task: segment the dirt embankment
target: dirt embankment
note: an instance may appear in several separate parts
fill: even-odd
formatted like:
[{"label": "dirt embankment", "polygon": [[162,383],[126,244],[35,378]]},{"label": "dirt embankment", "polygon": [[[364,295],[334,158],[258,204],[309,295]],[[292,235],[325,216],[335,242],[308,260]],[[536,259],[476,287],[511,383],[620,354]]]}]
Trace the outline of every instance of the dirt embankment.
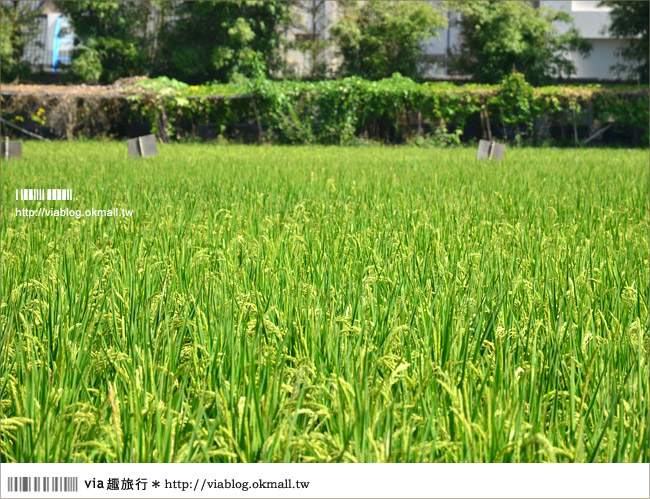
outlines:
[{"label": "dirt embankment", "polygon": [[32,84],[4,84],[0,85],[0,95],[13,96],[67,97],[98,98],[109,98],[124,97],[138,93],[142,93],[146,91],[141,88],[131,88],[136,82],[147,77],[134,77],[130,78],[123,78],[110,85],[54,85]]}]

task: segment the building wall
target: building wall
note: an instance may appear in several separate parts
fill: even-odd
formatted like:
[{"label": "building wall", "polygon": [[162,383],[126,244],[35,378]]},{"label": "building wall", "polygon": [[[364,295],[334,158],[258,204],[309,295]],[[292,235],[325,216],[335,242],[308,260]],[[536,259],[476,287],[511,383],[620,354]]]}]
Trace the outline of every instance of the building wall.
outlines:
[{"label": "building wall", "polygon": [[[571,53],[570,57],[576,67],[576,74],[572,77],[576,79],[599,80],[612,80],[626,75],[619,75],[611,68],[621,61],[617,53],[625,42],[609,35],[609,13],[612,7],[600,6],[600,1],[566,0],[564,1],[539,1],[540,7],[549,7],[553,9],[570,13],[573,18],[575,26],[584,38],[591,42],[593,48],[590,54],[586,56],[576,53]],[[565,32],[568,28],[564,22],[558,25],[558,32]]]},{"label": "building wall", "polygon": [[[599,1],[580,1],[570,0],[556,1],[540,1],[538,6],[551,8],[555,10],[570,13],[572,16],[576,27],[584,38],[593,39],[603,39],[610,38],[608,32],[610,7],[599,7]],[[558,31],[563,32],[567,30],[565,22],[558,25]]]},{"label": "building wall", "polygon": [[[449,13],[442,11],[447,19],[447,28],[443,29],[437,37],[429,39],[422,44],[422,52],[427,64],[422,68],[425,75],[432,78],[444,78],[449,74],[448,67],[448,52],[455,45],[459,43],[460,37],[460,31],[457,23],[460,18],[460,13]],[[439,7],[440,2],[430,2]]]},{"label": "building wall", "polygon": [[[617,54],[618,50],[624,43],[624,41],[613,39],[604,39],[600,38],[588,40],[592,43],[593,48],[590,56],[584,57],[576,53],[570,55],[571,59],[576,67],[576,72],[575,79],[602,80],[610,80],[619,78],[612,66],[621,61]],[[620,75],[622,78],[626,75]]]},{"label": "building wall", "polygon": [[[295,43],[300,36],[310,36],[312,28],[312,15],[305,10],[312,4],[312,0],[302,0],[301,5],[294,7],[296,13],[294,25],[284,33],[290,45]],[[332,1],[324,1],[317,15],[317,30],[319,39],[326,40],[330,39],[330,29],[341,15],[341,11],[336,2]],[[290,48],[285,51],[285,59],[288,74],[300,77],[308,77],[312,72],[311,54]],[[331,76],[341,62],[337,59],[335,48],[330,45],[320,56],[320,60],[324,62],[327,67],[326,76]]]}]

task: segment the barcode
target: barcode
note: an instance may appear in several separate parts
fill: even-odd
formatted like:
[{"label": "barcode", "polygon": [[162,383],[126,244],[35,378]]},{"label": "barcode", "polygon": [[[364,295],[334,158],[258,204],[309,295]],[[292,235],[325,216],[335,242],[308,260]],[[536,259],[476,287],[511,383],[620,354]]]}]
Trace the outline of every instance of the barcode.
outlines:
[{"label": "barcode", "polygon": [[72,189],[16,189],[16,200],[26,201],[37,200],[69,201],[72,200]]},{"label": "barcode", "polygon": [[77,492],[78,488],[78,477],[8,477],[8,492]]}]

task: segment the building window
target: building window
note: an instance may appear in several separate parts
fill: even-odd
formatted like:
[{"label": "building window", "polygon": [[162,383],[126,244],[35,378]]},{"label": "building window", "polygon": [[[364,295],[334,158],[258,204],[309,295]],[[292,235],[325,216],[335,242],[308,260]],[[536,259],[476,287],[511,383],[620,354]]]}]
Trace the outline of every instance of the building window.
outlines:
[{"label": "building window", "polygon": [[571,10],[575,12],[577,11],[592,12],[609,12],[613,9],[608,6],[601,6],[601,1],[599,0],[594,1],[588,0],[573,0],[571,3]]}]

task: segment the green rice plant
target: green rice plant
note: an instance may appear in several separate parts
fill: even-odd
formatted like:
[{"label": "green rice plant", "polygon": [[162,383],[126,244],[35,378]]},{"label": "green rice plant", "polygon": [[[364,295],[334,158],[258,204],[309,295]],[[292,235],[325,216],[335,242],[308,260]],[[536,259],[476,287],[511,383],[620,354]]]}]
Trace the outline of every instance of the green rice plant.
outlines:
[{"label": "green rice plant", "polygon": [[[159,156],[132,161],[121,143],[27,143],[23,159],[2,164],[1,461],[6,462],[649,462],[648,346],[648,150],[602,150],[511,149],[503,162],[476,162],[474,149],[268,147],[161,144]],[[49,208],[133,210],[132,217],[18,217],[15,210]],[[15,201],[15,188],[73,188],[73,202]]]}]

